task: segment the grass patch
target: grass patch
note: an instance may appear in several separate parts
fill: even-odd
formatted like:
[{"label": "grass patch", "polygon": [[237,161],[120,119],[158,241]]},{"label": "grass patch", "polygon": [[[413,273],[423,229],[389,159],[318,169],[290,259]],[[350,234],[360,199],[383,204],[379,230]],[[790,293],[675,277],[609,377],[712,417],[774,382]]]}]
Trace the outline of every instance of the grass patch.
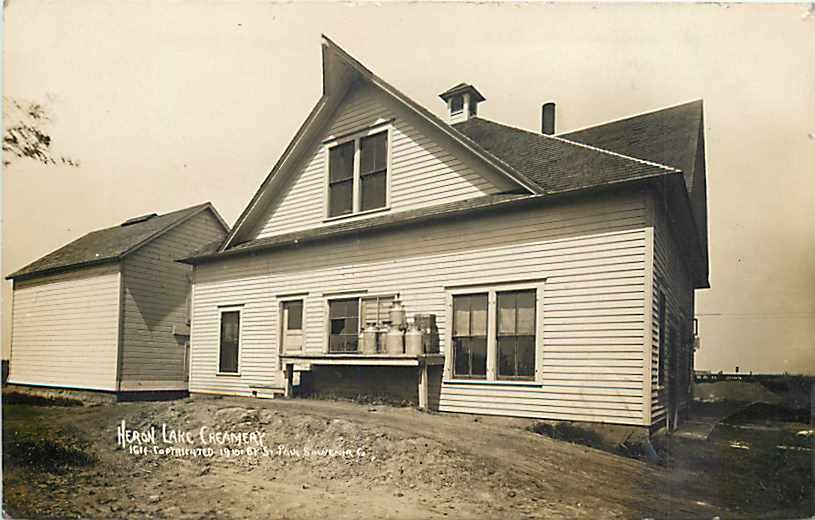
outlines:
[{"label": "grass patch", "polygon": [[57,396],[47,396],[49,397],[18,392],[9,392],[3,394],[3,403],[11,405],[46,406],[58,406],[62,407],[83,406],[82,402],[76,399]]},{"label": "grass patch", "polygon": [[62,473],[76,467],[90,466],[95,463],[95,458],[87,452],[85,446],[73,438],[48,435],[44,436],[40,433],[7,431],[3,440],[3,463],[5,468],[22,467],[33,470],[54,473]]},{"label": "grass patch", "polygon": [[607,450],[605,444],[600,436],[591,430],[582,428],[566,422],[558,423],[554,425],[542,422],[536,422],[529,429],[535,433],[549,437],[553,439],[582,445],[594,448]]}]

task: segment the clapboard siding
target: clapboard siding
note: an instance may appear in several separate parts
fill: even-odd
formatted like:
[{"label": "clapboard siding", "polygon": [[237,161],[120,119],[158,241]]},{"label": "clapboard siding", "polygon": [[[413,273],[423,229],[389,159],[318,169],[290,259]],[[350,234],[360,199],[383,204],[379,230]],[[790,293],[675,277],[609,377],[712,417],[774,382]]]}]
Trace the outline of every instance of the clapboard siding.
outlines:
[{"label": "clapboard siding", "polygon": [[[673,348],[681,349],[679,355],[683,356],[685,346],[680,343],[683,337],[691,338],[694,303],[694,291],[689,271],[684,261],[675,236],[670,230],[667,217],[662,206],[656,200],[653,205],[654,249],[652,316],[651,412],[652,424],[664,421],[665,417],[668,392],[666,387],[660,388],[658,384],[659,356],[659,334],[668,332],[659,330],[659,294],[664,292],[667,312],[666,325],[673,327],[675,340]],[[668,366],[667,370],[671,372],[671,377],[678,377],[677,368]],[[683,395],[679,405],[685,405],[687,396]],[[665,348],[667,354],[669,346]]]},{"label": "clapboard siding", "polygon": [[[436,314],[444,349],[446,287],[476,283],[546,278],[543,299],[542,377],[536,387],[496,383],[466,384],[443,382],[439,399],[440,410],[635,424],[643,424],[643,361],[645,289],[645,194],[634,193],[536,208],[531,208],[337,240],[197,266],[195,278],[190,391],[248,395],[253,386],[282,385],[277,354],[278,296],[304,292],[305,348],[307,352],[323,352],[326,344],[326,293],[367,290],[368,294],[400,294],[409,315],[419,312]],[[218,348],[218,306],[241,305],[240,376],[216,375]]]},{"label": "clapboard siding", "polygon": [[461,200],[499,192],[505,185],[483,173],[477,173],[472,165],[466,164],[420,129],[421,123],[414,120],[385,95],[371,86],[362,85],[351,90],[327,126],[326,130],[305,157],[247,238],[260,238],[324,225],[325,213],[326,151],[321,143],[326,139],[343,136],[381,122],[392,121],[390,187],[390,211],[395,212]]},{"label": "clapboard siding", "polygon": [[116,370],[119,329],[118,325],[120,286],[119,263],[114,263],[70,272],[15,282],[12,324],[12,345],[9,382],[19,384],[53,386],[83,389],[112,391],[116,389]]},{"label": "clapboard siding", "polygon": [[120,369],[121,391],[150,390],[177,390],[186,388],[186,348],[187,336],[175,335],[173,329],[175,325],[181,331],[187,324],[187,294],[191,279],[191,267],[175,261],[189,255],[206,244],[223,238],[226,232],[210,211],[203,211],[125,258],[123,265],[124,294],[123,299],[123,343]]}]

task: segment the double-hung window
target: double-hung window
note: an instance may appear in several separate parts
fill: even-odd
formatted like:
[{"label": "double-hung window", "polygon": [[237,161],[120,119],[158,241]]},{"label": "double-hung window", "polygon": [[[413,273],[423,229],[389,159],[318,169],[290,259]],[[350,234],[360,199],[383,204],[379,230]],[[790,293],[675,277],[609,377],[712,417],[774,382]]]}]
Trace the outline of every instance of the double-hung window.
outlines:
[{"label": "double-hung window", "polygon": [[379,325],[390,323],[389,312],[390,307],[395,298],[394,295],[371,296],[328,300],[329,318],[329,336],[328,353],[339,353],[358,352],[358,340],[360,332],[365,325]]},{"label": "double-hung window", "polygon": [[388,153],[389,131],[387,129],[364,134],[328,147],[328,178],[327,217],[332,218],[385,208],[388,202]]},{"label": "double-hung window", "polygon": [[226,374],[237,374],[239,365],[240,322],[241,320],[241,314],[239,309],[225,309],[220,312],[219,365],[218,372]]},{"label": "double-hung window", "polygon": [[469,379],[498,380],[525,380],[534,381],[536,376],[536,361],[540,340],[540,310],[538,302],[538,291],[542,288],[541,284],[506,283],[478,289],[451,290],[452,310],[450,336],[449,335],[451,362],[447,367],[448,377]]}]

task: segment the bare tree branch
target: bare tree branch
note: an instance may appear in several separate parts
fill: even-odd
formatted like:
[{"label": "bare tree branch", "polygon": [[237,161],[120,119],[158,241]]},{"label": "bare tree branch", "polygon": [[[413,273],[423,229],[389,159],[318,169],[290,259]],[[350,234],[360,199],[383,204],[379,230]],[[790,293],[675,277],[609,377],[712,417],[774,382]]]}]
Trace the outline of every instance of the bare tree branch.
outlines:
[{"label": "bare tree branch", "polygon": [[62,156],[55,157],[50,150],[51,138],[46,132],[45,127],[50,120],[47,111],[43,105],[34,102],[20,101],[14,99],[3,97],[3,116],[4,122],[3,151],[3,165],[7,167],[15,160],[21,158],[30,158],[47,165],[51,165],[59,163],[74,167],[80,166],[76,159]]}]

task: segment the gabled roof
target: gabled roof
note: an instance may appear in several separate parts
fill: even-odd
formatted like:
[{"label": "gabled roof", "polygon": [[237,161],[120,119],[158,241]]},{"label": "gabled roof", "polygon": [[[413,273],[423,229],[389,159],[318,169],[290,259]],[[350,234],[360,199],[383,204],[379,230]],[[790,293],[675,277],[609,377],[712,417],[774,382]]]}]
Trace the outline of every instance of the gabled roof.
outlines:
[{"label": "gabled roof", "polygon": [[242,229],[282,171],[309,143],[309,133],[317,131],[341,101],[350,86],[356,81],[365,81],[375,86],[410,111],[464,147],[486,166],[530,193],[535,193],[535,188],[503,162],[487,152],[472,141],[465,139],[448,124],[376,75],[323,34],[322,38],[323,70],[323,93],[314,108],[293,139],[240,216],[220,248],[222,251],[230,247]]},{"label": "gabled roof", "polygon": [[511,166],[513,170],[535,185],[540,193],[554,193],[673,173],[680,173],[678,169],[647,161],[641,160],[556,137],[527,131],[497,123],[478,117],[472,117],[466,121],[455,124],[454,128],[492,154]]},{"label": "gabled roof", "polygon": [[7,276],[5,279],[26,278],[93,265],[121,260],[127,255],[158,238],[176,226],[204,211],[210,210],[225,230],[229,229],[210,202],[155,216],[148,215],[127,221],[140,220],[126,225],[120,225],[91,232]]},{"label": "gabled roof", "polygon": [[703,138],[703,100],[696,100],[690,102],[558,135],[563,138],[627,155],[663,164],[684,171],[688,190],[692,192],[697,161],[697,155],[700,151],[699,140]]},{"label": "gabled roof", "polygon": [[[236,239],[271,191],[275,182],[280,182],[281,171],[309,144],[309,134],[316,131],[333,111],[354,81],[365,81],[375,86],[413,113],[460,145],[477,160],[527,193],[538,194],[603,185],[610,183],[678,172],[675,169],[578,144],[481,120],[466,126],[451,126],[376,75],[324,35],[322,41],[323,63],[323,95],[238,219],[219,249],[224,252],[236,244]],[[601,174],[592,180],[588,168],[601,166]],[[464,83],[450,89],[471,88]],[[523,148],[523,159],[518,158],[518,151]]]}]

